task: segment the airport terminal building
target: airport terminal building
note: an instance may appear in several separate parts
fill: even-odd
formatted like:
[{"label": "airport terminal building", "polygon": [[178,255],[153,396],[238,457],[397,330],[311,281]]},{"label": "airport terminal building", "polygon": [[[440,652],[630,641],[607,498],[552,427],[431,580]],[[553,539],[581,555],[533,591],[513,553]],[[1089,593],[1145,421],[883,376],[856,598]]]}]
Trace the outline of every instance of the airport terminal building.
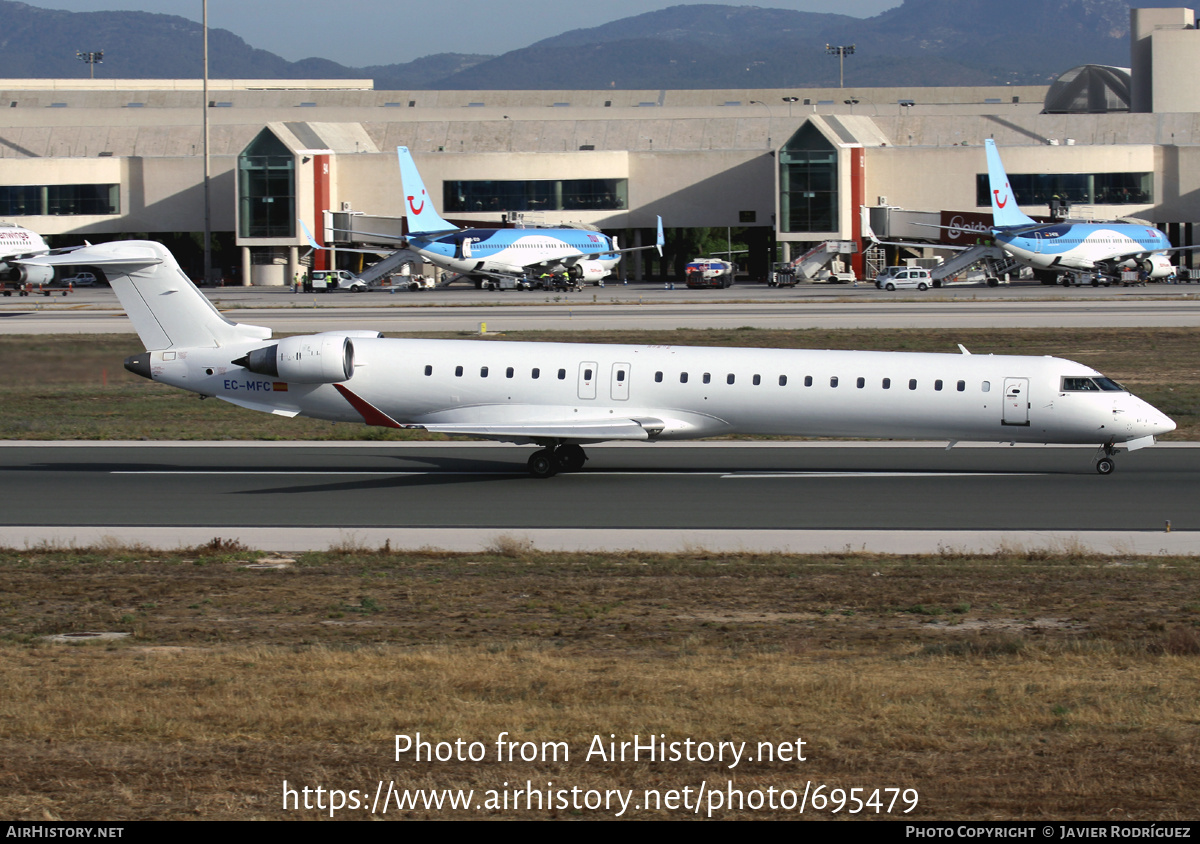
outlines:
[{"label": "airport terminal building", "polygon": [[[309,249],[298,220],[330,244],[384,242],[365,233],[402,234],[404,208],[395,147],[408,146],[443,217],[462,223],[505,224],[519,215],[529,223],[594,225],[631,246],[652,242],[655,216],[669,228],[740,228],[750,246],[749,274],[764,278],[779,245],[786,256],[825,240],[863,240],[868,222],[881,236],[938,239],[913,221],[989,213],[983,141],[996,140],[1023,211],[1044,216],[1051,200],[1069,203],[1071,216],[1098,219],[1134,217],[1158,224],[1178,246],[1195,242],[1193,224],[1200,219],[1200,89],[1191,83],[1200,71],[1200,35],[1191,9],[1132,9],[1131,68],[1068,67],[1053,85],[1042,87],[624,91],[375,91],[369,81],[211,80],[206,103],[200,80],[0,80],[8,120],[0,130],[0,218],[68,242],[138,233],[161,239],[205,231],[205,142],[202,122],[208,114],[209,226],[230,245],[218,257],[220,274],[236,283],[283,284],[292,278]],[[625,269],[629,277],[670,271],[638,252]]]}]

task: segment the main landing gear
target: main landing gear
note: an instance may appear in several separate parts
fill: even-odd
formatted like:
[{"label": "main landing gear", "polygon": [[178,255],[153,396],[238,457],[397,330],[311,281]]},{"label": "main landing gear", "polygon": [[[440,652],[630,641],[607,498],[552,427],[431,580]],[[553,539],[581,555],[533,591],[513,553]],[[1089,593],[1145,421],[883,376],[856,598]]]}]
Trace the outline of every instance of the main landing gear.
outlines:
[{"label": "main landing gear", "polygon": [[1115,462],[1113,458],[1115,454],[1115,449],[1111,441],[1103,446],[1104,455],[1097,460],[1096,467],[1096,471],[1102,475],[1109,475],[1115,470]]},{"label": "main landing gear", "polygon": [[560,472],[574,472],[580,470],[588,458],[582,447],[573,443],[567,443],[540,449],[532,454],[528,460],[527,465],[530,475],[536,478],[546,478],[551,477]]}]

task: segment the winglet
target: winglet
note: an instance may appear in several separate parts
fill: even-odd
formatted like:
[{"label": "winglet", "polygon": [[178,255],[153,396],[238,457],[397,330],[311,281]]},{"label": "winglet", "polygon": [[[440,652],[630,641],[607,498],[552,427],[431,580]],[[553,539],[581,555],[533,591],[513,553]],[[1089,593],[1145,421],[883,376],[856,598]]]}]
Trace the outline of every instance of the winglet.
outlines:
[{"label": "winglet", "polygon": [[661,216],[657,216],[657,225],[656,248],[659,255],[661,257],[663,253],[663,248],[665,241]]},{"label": "winglet", "polygon": [[988,167],[989,189],[993,219],[993,228],[998,229],[1037,225],[1036,222],[1019,210],[1015,196],[1011,189],[1008,177],[1002,164],[994,140],[985,138],[985,149]]},{"label": "winglet", "polygon": [[400,145],[397,149],[403,194],[405,195],[409,232],[413,234],[424,234],[437,232],[458,231],[457,227],[440,217],[433,207],[432,198],[428,195],[423,181],[408,148]]},{"label": "winglet", "polygon": [[319,245],[302,219],[298,219],[299,224],[301,227],[305,237],[311,247],[316,250],[323,250],[327,248]]}]

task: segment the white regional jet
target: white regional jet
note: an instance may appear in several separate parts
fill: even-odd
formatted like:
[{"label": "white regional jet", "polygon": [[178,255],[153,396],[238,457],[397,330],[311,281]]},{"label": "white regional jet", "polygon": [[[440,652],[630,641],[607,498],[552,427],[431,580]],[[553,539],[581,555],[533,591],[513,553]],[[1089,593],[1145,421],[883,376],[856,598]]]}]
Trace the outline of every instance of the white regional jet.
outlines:
[{"label": "white regional jet", "polygon": [[1051,357],[883,352],[390,339],[370,331],[332,331],[271,341],[271,329],[227,321],[183,273],[167,249],[155,242],[125,241],[85,247],[72,254],[28,259],[37,266],[68,263],[103,267],[147,350],[126,360],[125,368],[146,378],[264,412],[397,428],[406,427],[540,446],[527,461],[530,473],[538,478],[580,469],[587,458],[581,445],[609,440],[662,441],[737,434],[1094,444],[1104,450],[1095,467],[1103,475],[1112,471],[1114,450],[1143,448],[1176,426],[1167,416],[1086,365]]}]

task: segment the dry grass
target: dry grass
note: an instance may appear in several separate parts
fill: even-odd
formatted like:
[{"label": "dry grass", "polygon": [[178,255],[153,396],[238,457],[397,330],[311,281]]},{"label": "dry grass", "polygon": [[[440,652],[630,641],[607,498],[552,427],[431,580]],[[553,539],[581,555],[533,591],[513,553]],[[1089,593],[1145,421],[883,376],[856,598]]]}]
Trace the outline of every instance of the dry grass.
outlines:
[{"label": "dry grass", "polygon": [[[219,401],[197,401],[196,396],[143,380],[122,370],[123,358],[141,349],[135,337],[115,335],[43,337],[0,336],[6,375],[0,387],[0,439],[394,439],[435,438],[420,432],[387,430],[247,412]],[[956,352],[958,342],[975,353],[1055,355],[1086,363],[1123,383],[1177,421],[1179,427],[1168,439],[1200,440],[1200,347],[1190,329],[812,330],[791,331],[745,328],[726,330],[547,332],[525,331],[485,337],[444,333],[419,336],[464,337],[493,343],[520,340],[621,343]],[[56,409],[52,416],[44,411],[49,405]]]},{"label": "dry grass", "polygon": [[[356,548],[305,556],[278,570],[244,568],[263,556],[222,542],[174,553],[115,548],[0,552],[0,737],[5,755],[0,815],[14,819],[267,818],[320,815],[318,811],[283,812],[281,785],[370,790],[381,780],[418,788],[501,789],[504,783],[643,790],[735,784],[736,788],[901,787],[919,790],[921,819],[1190,819],[1199,777],[1195,725],[1200,714],[1200,570],[1195,560],[1050,554],[1012,548],[990,556],[925,556],[549,555],[520,546],[519,537],[486,555],[402,554]],[[805,743],[804,763],[615,762],[584,758],[594,736],[664,735],[670,740]],[[488,750],[484,763],[394,759],[394,735],[418,733],[431,741],[481,741]],[[497,762],[493,743],[502,731],[518,741],[567,742],[569,761]],[[98,629],[132,632],[125,642],[54,646],[39,639],[44,634]],[[531,810],[490,812],[500,817],[607,817],[611,812]],[[722,809],[716,817],[792,817],[796,813]],[[419,817],[480,817],[484,812],[421,811]],[[629,815],[677,817],[682,813],[642,811]]]}]

